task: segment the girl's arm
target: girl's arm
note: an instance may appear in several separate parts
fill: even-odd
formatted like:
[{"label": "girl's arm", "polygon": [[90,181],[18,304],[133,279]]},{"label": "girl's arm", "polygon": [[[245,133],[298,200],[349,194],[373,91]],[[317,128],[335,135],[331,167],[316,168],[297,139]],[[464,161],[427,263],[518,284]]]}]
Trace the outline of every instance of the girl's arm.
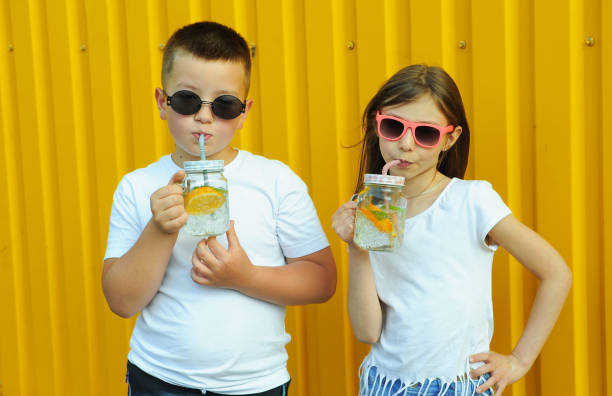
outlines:
[{"label": "girl's arm", "polygon": [[473,377],[479,376],[487,372],[491,374],[491,378],[476,390],[481,392],[497,383],[497,390],[496,395],[500,395],[506,386],[515,382],[525,375],[539,354],[559,315],[570,288],[572,276],[570,271],[563,259],[553,247],[538,234],[518,221],[514,216],[510,215],[500,221],[489,233],[490,243],[496,243],[503,247],[526,268],[541,281],[525,328],[517,344],[511,354],[506,356],[492,352],[473,355],[470,360],[474,362],[482,360],[486,364],[471,373]]},{"label": "girl's arm", "polygon": [[381,304],[376,289],[368,251],[358,248],[353,242],[356,203],[351,201],[344,204],[337,210],[332,219],[332,226],[335,232],[348,244],[349,256],[348,312],[355,336],[361,342],[372,344],[379,340],[382,329],[382,313]]},{"label": "girl's arm", "polygon": [[382,329],[382,313],[381,304],[376,290],[373,273],[368,252],[358,248],[353,242],[349,242],[349,275],[348,298],[348,313],[355,336],[360,342],[371,344],[378,342]]}]

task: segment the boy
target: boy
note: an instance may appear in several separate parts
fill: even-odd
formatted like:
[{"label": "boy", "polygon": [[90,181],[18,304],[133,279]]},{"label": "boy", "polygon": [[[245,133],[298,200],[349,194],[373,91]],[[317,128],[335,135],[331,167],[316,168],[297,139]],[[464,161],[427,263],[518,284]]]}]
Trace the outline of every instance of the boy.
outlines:
[{"label": "boy", "polygon": [[[253,101],[246,99],[249,87],[250,51],[244,39],[231,28],[212,22],[200,22],[182,28],[175,32],[166,45],[162,65],[162,88],[156,88],[155,96],[161,119],[166,121],[175,144],[175,151],[145,168],[131,172],[121,180],[114,196],[102,278],[103,290],[111,310],[124,318],[140,313],[132,334],[128,359],[128,382],[130,395],[286,395],[289,379],[285,346],[290,338],[284,327],[285,305],[324,302],[334,294],[336,281],[335,263],[304,183],[286,165],[229,146],[234,133],[242,127]],[[201,240],[180,230],[187,220],[180,183],[184,177],[183,162],[200,159],[198,140],[204,134],[206,159],[225,160],[224,174],[228,181],[230,214],[233,219],[226,235]]]}]

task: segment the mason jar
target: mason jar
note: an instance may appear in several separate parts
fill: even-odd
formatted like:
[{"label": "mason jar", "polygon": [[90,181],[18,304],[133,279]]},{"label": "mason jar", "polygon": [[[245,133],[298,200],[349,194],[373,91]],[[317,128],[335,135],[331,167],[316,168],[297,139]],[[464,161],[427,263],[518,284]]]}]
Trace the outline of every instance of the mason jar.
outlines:
[{"label": "mason jar", "polygon": [[393,251],[400,247],[403,239],[405,216],[407,201],[401,194],[404,183],[404,177],[375,174],[365,174],[363,188],[357,196],[357,209],[355,218],[354,241],[356,245],[365,250],[380,251]]},{"label": "mason jar", "polygon": [[184,162],[185,177],[182,184],[184,195],[184,204],[188,219],[183,229],[190,234],[196,236],[206,237],[219,235],[224,233],[229,229],[228,188],[227,181],[223,175],[224,160],[201,160],[199,161],[188,161]]}]

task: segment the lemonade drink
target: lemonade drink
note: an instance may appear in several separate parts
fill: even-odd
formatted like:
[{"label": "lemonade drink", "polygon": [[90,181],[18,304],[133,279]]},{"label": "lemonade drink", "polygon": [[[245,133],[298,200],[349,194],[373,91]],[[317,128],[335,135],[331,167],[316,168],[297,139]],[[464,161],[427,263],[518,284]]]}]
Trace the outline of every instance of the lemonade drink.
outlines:
[{"label": "lemonade drink", "polygon": [[201,161],[190,161],[184,163],[186,174],[183,184],[185,209],[188,214],[188,219],[184,227],[185,231],[192,235],[205,237],[223,234],[229,229],[229,215],[227,182],[222,173],[224,161],[215,161],[203,160]]},{"label": "lemonade drink", "polygon": [[400,246],[403,238],[406,204],[406,199],[401,196],[401,190],[403,186],[403,177],[370,174],[366,174],[363,190],[357,195],[357,208],[355,222],[354,242],[363,249],[378,251],[394,251]]}]

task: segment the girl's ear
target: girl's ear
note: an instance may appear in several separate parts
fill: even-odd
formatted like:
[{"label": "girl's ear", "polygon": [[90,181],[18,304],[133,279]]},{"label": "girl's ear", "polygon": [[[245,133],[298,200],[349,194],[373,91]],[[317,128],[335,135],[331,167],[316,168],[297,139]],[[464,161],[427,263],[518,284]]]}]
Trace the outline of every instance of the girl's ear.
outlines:
[{"label": "girl's ear", "polygon": [[448,151],[456,142],[460,136],[462,132],[462,127],[460,126],[455,127],[455,128],[453,132],[447,134],[446,137],[446,141],[442,150],[443,151]]}]

